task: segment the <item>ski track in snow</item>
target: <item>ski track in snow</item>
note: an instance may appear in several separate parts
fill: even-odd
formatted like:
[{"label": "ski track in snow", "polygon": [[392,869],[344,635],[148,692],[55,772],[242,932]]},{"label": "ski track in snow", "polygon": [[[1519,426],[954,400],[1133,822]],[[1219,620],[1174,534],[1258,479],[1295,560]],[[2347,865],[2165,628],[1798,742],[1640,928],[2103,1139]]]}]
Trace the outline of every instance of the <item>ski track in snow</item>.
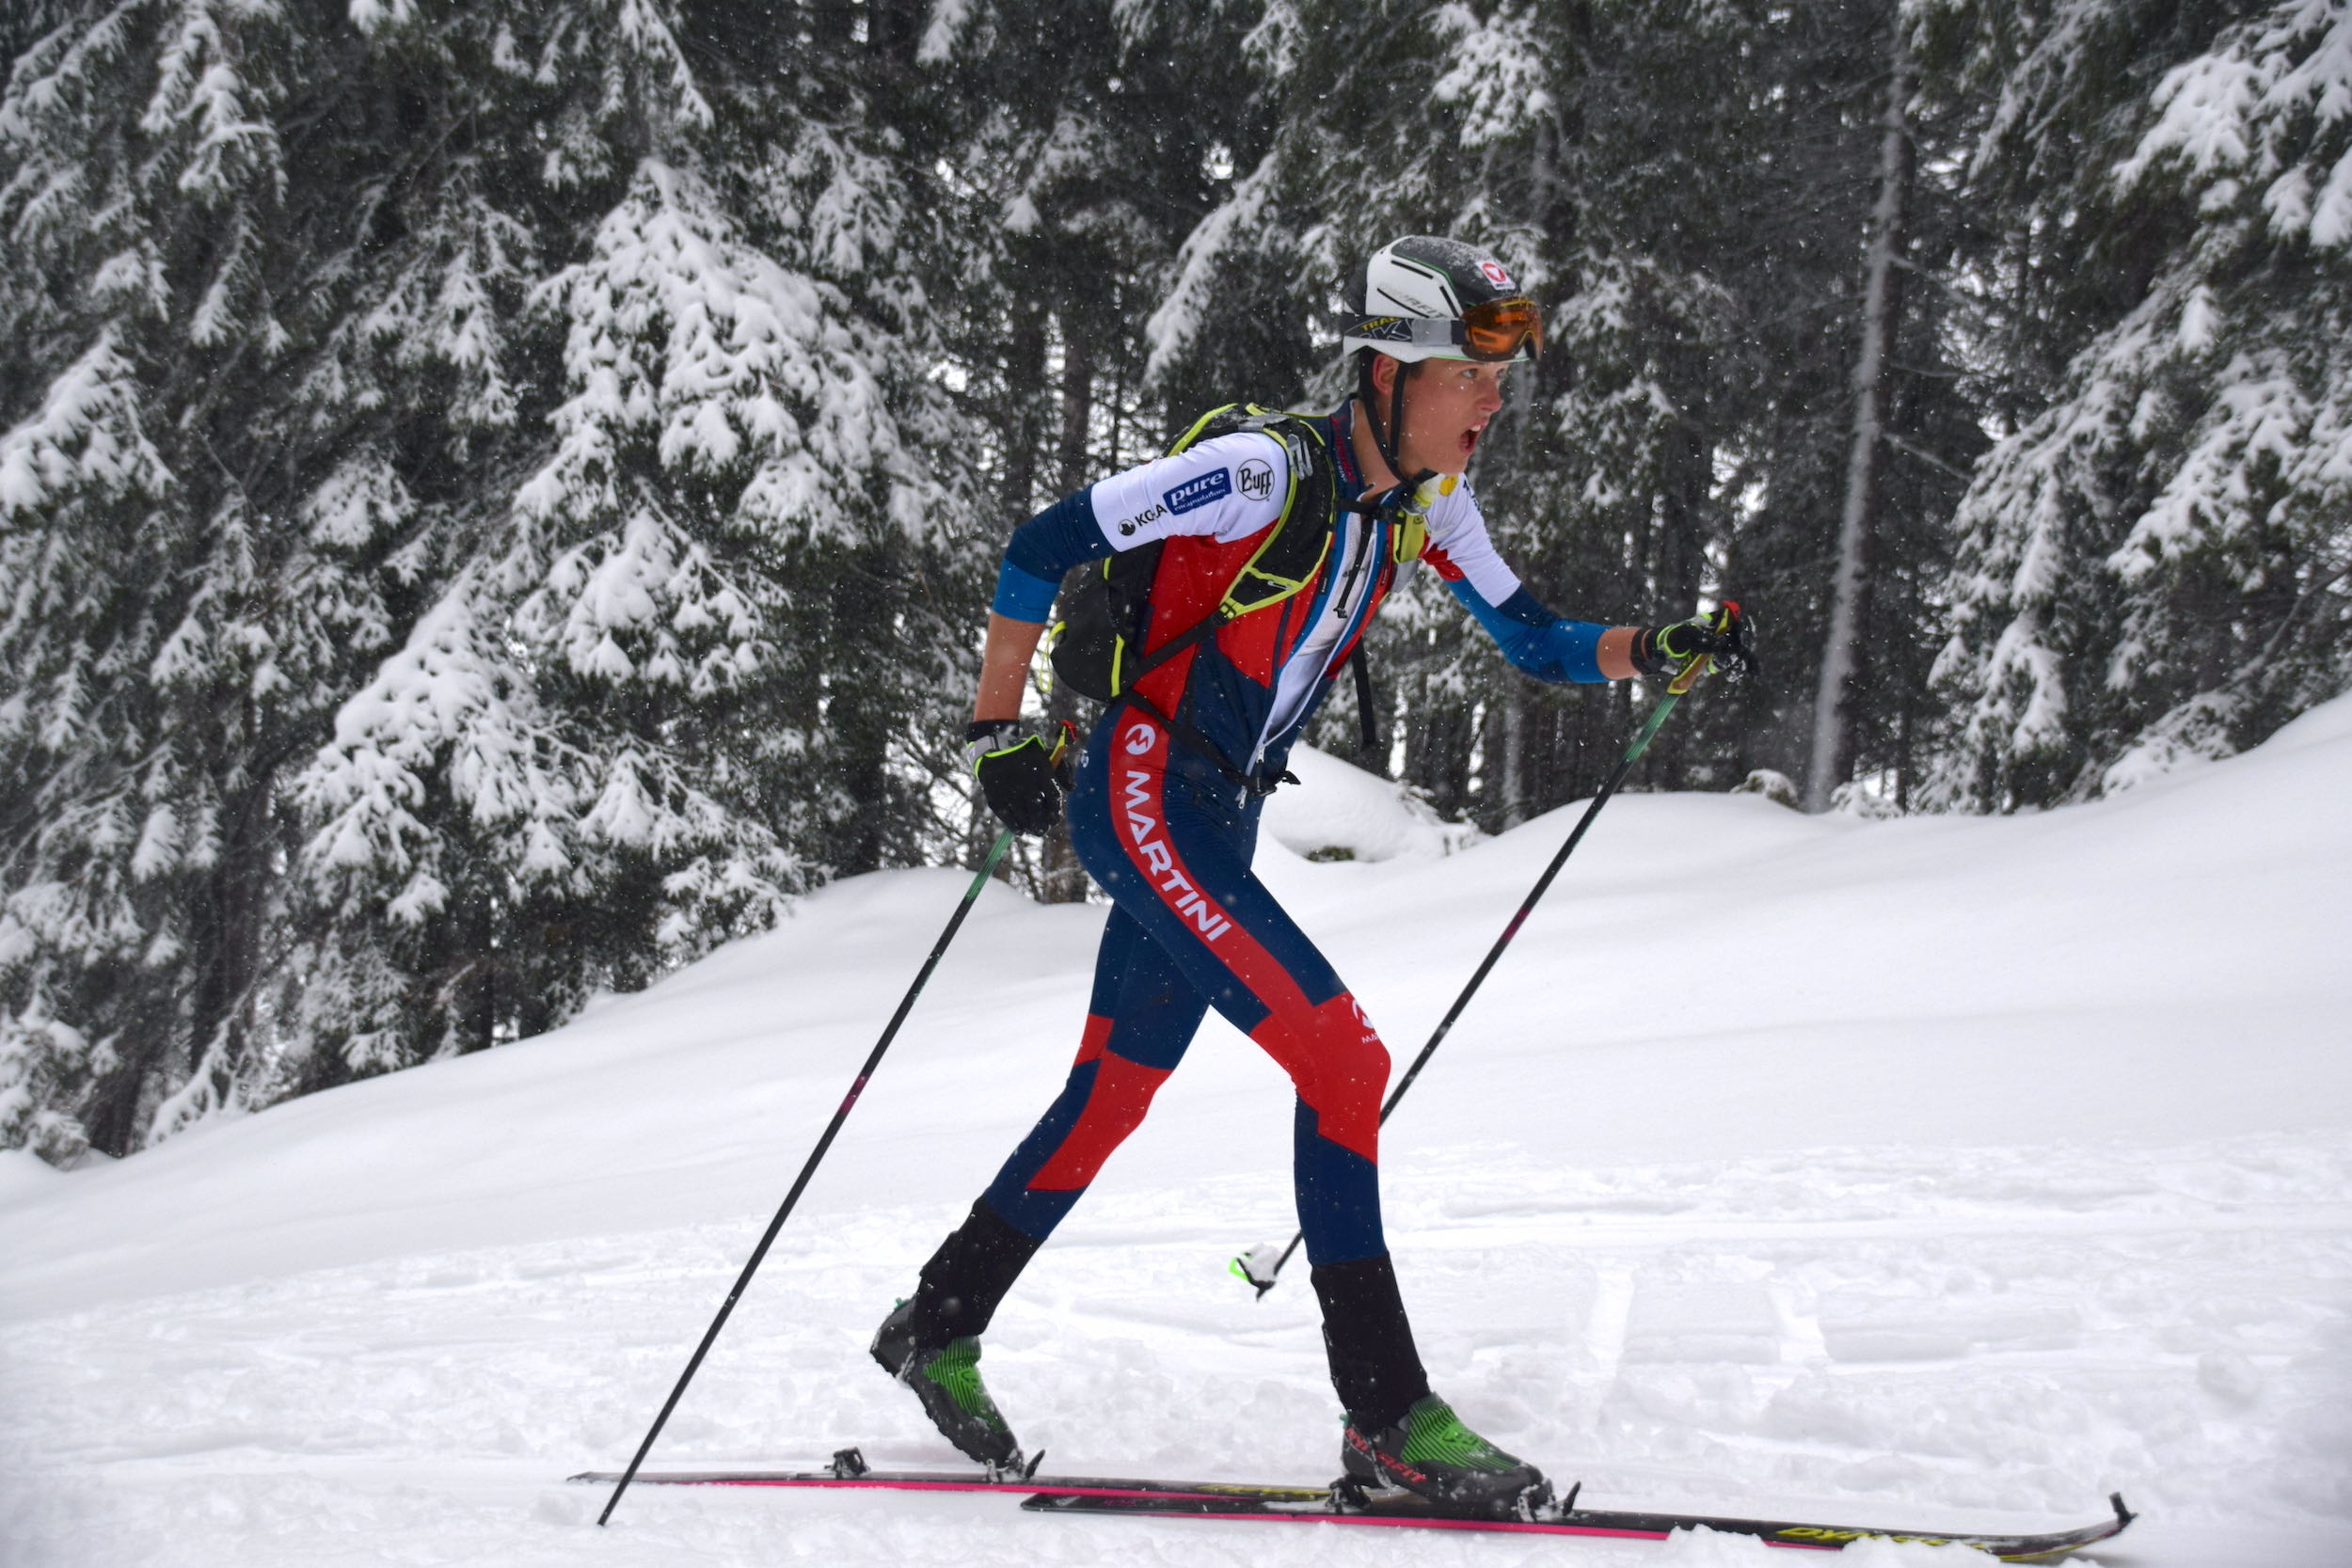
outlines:
[{"label": "ski track in snow", "polygon": [[[1801,818],[1756,801],[1634,797],[1613,807],[1391,1128],[1383,1156],[1391,1239],[1433,1380],[1478,1428],[1608,1507],[1660,1506],[1921,1528],[2037,1528],[2093,1520],[2120,1489],[2143,1521],[2079,1560],[2111,1568],[2340,1568],[2352,1561],[2352,1113],[2340,975],[2352,704],[2337,703],[2259,752],[2105,804],[2027,820],[1859,823]],[[1003,1497],[634,1491],[601,1531],[602,1493],[561,1478],[625,1463],[929,937],[955,897],[950,874],[864,878],[810,900],[800,918],[548,1037],[206,1128],[135,1160],[63,1177],[0,1161],[0,1565],[104,1565],[967,1563],[1786,1565],[1754,1541],[1561,1542],[1286,1525],[1030,1518]],[[1336,1468],[1336,1428],[1303,1261],[1262,1302],[1223,1271],[1226,1257],[1291,1232],[1281,1081],[1216,1024],[998,1317],[984,1361],[996,1395],[1052,1471],[1319,1481]],[[1059,1081],[1100,911],[1038,910],[993,891],[656,1449],[650,1468],[810,1465],[852,1441],[879,1466],[957,1463],[863,1350],[873,1324]],[[1565,827],[1563,815],[1457,855],[1323,866],[1270,848],[1265,871],[1352,975],[1401,1060],[1418,1044]],[[1641,927],[1711,879],[1737,880],[1738,906],[1677,956]],[[1858,1566],[1983,1562],[1959,1549],[1870,1542],[1839,1560]],[[1426,841],[1425,824],[1374,823],[1357,782],[1349,815],[1397,844]]]}]

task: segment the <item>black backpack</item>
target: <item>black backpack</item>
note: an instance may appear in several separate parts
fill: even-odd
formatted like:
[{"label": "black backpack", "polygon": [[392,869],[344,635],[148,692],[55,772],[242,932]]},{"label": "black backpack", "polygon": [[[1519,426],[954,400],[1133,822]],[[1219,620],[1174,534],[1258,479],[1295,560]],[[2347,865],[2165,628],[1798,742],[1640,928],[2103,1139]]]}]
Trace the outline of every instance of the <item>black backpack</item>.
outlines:
[{"label": "black backpack", "polygon": [[1229,584],[1216,610],[1145,656],[1143,650],[1150,594],[1165,541],[1157,541],[1085,566],[1057,633],[1050,658],[1057,679],[1081,694],[1105,703],[1130,691],[1144,674],[1210,637],[1233,619],[1293,598],[1312,581],[1329,548],[1340,500],[1335,461],[1324,431],[1302,416],[1251,404],[1229,404],[1205,414],[1169,449],[1172,456],[1202,440],[1244,431],[1264,434],[1282,444],[1288,460],[1288,490],[1274,527]]}]

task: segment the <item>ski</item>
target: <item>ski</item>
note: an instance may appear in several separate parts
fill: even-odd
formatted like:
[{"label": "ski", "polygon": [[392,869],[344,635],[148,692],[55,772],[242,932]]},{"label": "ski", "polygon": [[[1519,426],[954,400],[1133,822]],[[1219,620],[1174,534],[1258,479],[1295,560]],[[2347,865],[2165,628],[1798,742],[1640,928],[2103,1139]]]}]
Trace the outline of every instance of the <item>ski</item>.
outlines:
[{"label": "ski", "polygon": [[[640,1472],[632,1484],[962,1492],[1147,1502],[1217,1497],[1288,1503],[1327,1503],[1332,1495],[1329,1486],[1282,1487],[1237,1483],[1167,1481],[1136,1479],[1007,1473],[992,1474],[985,1470],[921,1471],[871,1470],[857,1449],[839,1449],[827,1468],[808,1471],[685,1471]],[[573,1484],[609,1484],[620,1480],[620,1473],[596,1471],[567,1477]]]},{"label": "ski", "polygon": [[[868,1468],[858,1449],[846,1449],[824,1469],[804,1471],[688,1471],[639,1473],[634,1484],[999,1493],[1022,1496],[1025,1511],[1067,1514],[1321,1523],[1663,1540],[1678,1529],[1704,1528],[1761,1538],[1773,1546],[1833,1551],[1864,1539],[1971,1546],[2007,1561],[2047,1562],[2118,1534],[2136,1517],[2117,1494],[2110,1498],[2114,1516],[2076,1528],[2041,1533],[2012,1534],[1828,1525],[1672,1513],[1579,1509],[1576,1491],[1526,1517],[1469,1516],[1441,1510],[1407,1494],[1369,1491],[1348,1481],[1329,1485],[1276,1485],[961,1471],[879,1471]],[[578,1483],[612,1483],[618,1473],[590,1472],[568,1478]]]},{"label": "ski", "polygon": [[1547,1507],[1525,1518],[1469,1516],[1441,1510],[1409,1494],[1370,1493],[1343,1484],[1323,1489],[1312,1499],[1299,1496],[1308,1489],[1220,1486],[1200,1491],[1169,1486],[1149,1497],[1038,1493],[1024,1500],[1023,1509],[1039,1513],[1363,1525],[1516,1533],[1664,1540],[1677,1530],[1703,1528],[1760,1538],[1774,1546],[1833,1551],[1865,1539],[1971,1546],[2008,1562],[2046,1562],[2115,1536],[2136,1517],[2116,1495],[2110,1498],[2115,1516],[2074,1529],[2030,1534],[1913,1530],[1876,1527],[1833,1526],[1698,1514],[1578,1509],[1573,1491],[1564,1506]]}]

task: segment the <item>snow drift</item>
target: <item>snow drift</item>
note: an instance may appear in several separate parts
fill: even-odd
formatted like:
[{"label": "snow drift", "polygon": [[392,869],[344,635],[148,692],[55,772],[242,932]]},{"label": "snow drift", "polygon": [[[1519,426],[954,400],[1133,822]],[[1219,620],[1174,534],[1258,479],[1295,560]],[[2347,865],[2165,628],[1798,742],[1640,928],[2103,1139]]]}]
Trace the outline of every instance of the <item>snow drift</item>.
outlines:
[{"label": "snow drift", "polygon": [[[1391,1242],[1435,1383],[1481,1429],[1609,1505],[1799,1510],[1903,1526],[2036,1525],[2095,1518],[2116,1488],[2148,1517],[2095,1561],[2147,1568],[2352,1561],[2352,1053],[2344,1017],[2343,889],[2352,876],[2352,699],[2311,713],[2259,750],[2090,805],[2013,819],[1804,817],[1755,796],[1627,796],[1613,802],[1391,1124],[1382,1150]],[[67,1174],[0,1159],[0,1561],[17,1564],[615,1563],[1242,1561],[1779,1562],[1756,1543],[1515,1544],[1192,1523],[1029,1519],[1000,1499],[632,1495],[611,1530],[563,1475],[626,1457],[967,879],[920,870],[854,879],[803,901],[785,924],[541,1038],[210,1124],[135,1159]],[[1223,1271],[1232,1252],[1288,1235],[1288,1092],[1272,1064],[1214,1020],[1140,1131],[1015,1291],[988,1344],[991,1380],[1025,1438],[1063,1469],[1315,1480],[1333,1466],[1336,1425],[1303,1276],[1259,1301]],[[946,1463],[950,1454],[862,1354],[872,1324],[1054,1092],[1075,1041],[1100,908],[1043,908],[991,887],[656,1453],[659,1465],[811,1461],[855,1441],[878,1463]],[[1260,869],[1322,942],[1401,1059],[1417,1049],[1581,807],[1467,845],[1344,764],[1311,756],[1271,818]],[[1877,1561],[1947,1560],[1931,1547],[1877,1545]]]}]

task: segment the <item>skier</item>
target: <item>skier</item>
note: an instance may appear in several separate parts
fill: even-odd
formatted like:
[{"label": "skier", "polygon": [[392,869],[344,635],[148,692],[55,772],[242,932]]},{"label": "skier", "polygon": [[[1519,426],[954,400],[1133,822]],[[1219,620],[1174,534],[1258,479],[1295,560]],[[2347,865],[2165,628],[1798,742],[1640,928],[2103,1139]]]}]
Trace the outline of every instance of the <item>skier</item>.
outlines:
[{"label": "skier", "polygon": [[[1260,810],[1294,744],[1388,593],[1425,561],[1518,667],[1546,680],[1593,682],[1664,673],[1697,655],[1745,664],[1748,645],[1736,608],[1655,628],[1597,626],[1554,616],[1497,555],[1463,472],[1500,405],[1505,370],[1541,353],[1540,313],[1493,255],[1454,240],[1413,235],[1386,245],[1366,265],[1359,310],[1342,319],[1343,350],[1357,358],[1357,393],[1328,416],[1226,417],[1231,428],[1065,498],[1014,531],[1001,570],[966,751],[993,810],[1016,831],[1043,833],[1067,805],[1075,851],[1111,899],[1077,1059],[1061,1092],[878,1331],[871,1352],[961,1451],[1002,1474],[1021,1471],[1019,1446],[978,1376],[979,1338],[1021,1271],[1136,1125],[1212,1005],[1282,1066],[1295,1085],[1295,1198],[1344,1426],[1342,1461],[1349,1476],[1458,1508],[1501,1513],[1533,1508],[1549,1496],[1539,1471],[1476,1434],[1428,1386],[1383,1236],[1376,1177],[1377,1129],[1390,1056],[1345,984],[1250,870]],[[1067,571],[1117,557],[1146,565],[1143,631],[1071,778],[1059,735],[1018,719],[1026,672]],[[1269,562],[1283,535],[1297,576]]]}]

